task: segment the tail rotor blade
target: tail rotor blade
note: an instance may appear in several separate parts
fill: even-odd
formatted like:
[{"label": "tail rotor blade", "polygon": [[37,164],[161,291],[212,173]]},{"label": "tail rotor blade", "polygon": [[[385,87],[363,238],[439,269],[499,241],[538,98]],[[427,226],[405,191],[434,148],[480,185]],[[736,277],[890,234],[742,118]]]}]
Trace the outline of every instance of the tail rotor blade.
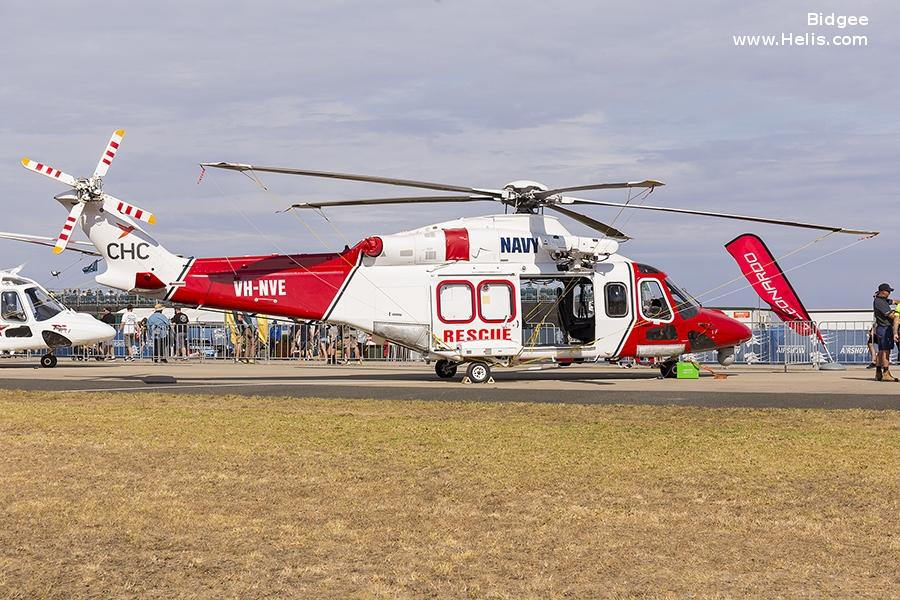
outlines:
[{"label": "tail rotor blade", "polygon": [[110,201],[116,211],[122,214],[150,224],[156,224],[156,218],[153,214],[134,205],[127,203],[107,194],[104,194],[105,199]]},{"label": "tail rotor blade", "polygon": [[117,152],[125,133],[124,129],[119,129],[113,133],[100,159],[94,172],[94,177],[101,177],[105,176]]},{"label": "tail rotor blade", "polygon": [[34,161],[24,156],[21,160],[24,167],[29,170],[61,182],[71,187],[76,186],[76,179],[72,176],[48,165]]},{"label": "tail rotor blade", "polygon": [[83,211],[85,206],[83,202],[77,202],[72,208],[62,229],[56,241],[53,251],[56,255],[64,251],[73,233],[75,227]]}]

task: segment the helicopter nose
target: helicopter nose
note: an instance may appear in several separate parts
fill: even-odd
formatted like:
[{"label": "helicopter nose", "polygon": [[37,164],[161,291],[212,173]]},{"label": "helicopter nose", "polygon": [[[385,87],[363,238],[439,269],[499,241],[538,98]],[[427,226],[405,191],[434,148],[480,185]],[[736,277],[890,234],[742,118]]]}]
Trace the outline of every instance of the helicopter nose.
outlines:
[{"label": "helicopter nose", "polygon": [[720,310],[703,309],[703,318],[712,325],[713,331],[712,337],[717,348],[730,347],[739,345],[748,340],[752,337],[752,332],[750,328],[744,324],[728,316]]},{"label": "helicopter nose", "polygon": [[89,315],[78,314],[79,318],[72,329],[72,340],[74,345],[78,345],[89,344],[101,341],[105,341],[113,338],[116,334],[115,328]]}]

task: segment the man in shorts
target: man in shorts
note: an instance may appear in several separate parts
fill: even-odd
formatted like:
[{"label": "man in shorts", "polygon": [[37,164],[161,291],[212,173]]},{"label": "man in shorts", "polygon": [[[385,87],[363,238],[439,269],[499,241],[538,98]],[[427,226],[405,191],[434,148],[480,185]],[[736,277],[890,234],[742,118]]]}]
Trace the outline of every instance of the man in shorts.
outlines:
[{"label": "man in shorts", "polygon": [[183,313],[181,307],[175,307],[172,322],[175,334],[174,339],[174,351],[173,355],[176,360],[180,358],[187,361],[189,355],[187,341],[189,319],[187,315]]},{"label": "man in shorts", "polygon": [[884,381],[897,382],[890,372],[890,355],[898,339],[898,322],[889,295],[894,290],[888,283],[881,283],[875,295],[873,303],[873,311],[876,325],[875,334],[877,346],[875,381]]},{"label": "man in shorts", "polygon": [[122,318],[119,329],[122,332],[126,351],[125,361],[133,361],[135,358],[135,353],[138,347],[138,341],[140,333],[140,327],[138,319],[133,310],[133,305],[129,304]]}]

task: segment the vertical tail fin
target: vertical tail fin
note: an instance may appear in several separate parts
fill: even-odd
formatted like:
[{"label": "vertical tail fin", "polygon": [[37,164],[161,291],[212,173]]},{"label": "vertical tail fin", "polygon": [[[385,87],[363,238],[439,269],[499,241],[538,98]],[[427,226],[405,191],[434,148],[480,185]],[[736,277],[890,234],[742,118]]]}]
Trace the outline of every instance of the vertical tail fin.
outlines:
[{"label": "vertical tail fin", "polygon": [[96,281],[103,285],[126,291],[139,291],[145,294],[167,295],[181,276],[189,260],[168,251],[128,216],[117,211],[110,204],[110,199],[100,203],[89,203],[84,212],[83,230],[105,260],[107,267],[106,271],[96,277]]}]

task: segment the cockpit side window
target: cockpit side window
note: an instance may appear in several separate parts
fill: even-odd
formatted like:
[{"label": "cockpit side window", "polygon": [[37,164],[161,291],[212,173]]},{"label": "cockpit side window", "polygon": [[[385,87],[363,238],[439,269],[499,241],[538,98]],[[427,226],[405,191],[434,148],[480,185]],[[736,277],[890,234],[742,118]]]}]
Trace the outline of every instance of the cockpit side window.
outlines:
[{"label": "cockpit side window", "polygon": [[0,296],[0,317],[7,322],[26,322],[27,318],[18,295],[15,291],[4,291]]},{"label": "cockpit side window", "polygon": [[683,319],[688,320],[699,314],[700,304],[689,294],[685,292],[667,280],[666,285],[676,305],[675,310]]},{"label": "cockpit side window", "polygon": [[44,321],[49,319],[63,311],[64,309],[61,304],[42,290],[36,287],[30,287],[25,290],[25,294],[28,300],[36,321]]},{"label": "cockpit side window", "polygon": [[672,314],[669,305],[658,280],[654,279],[646,279],[641,281],[640,286],[641,312],[645,318],[658,321],[667,321],[672,319]]}]

